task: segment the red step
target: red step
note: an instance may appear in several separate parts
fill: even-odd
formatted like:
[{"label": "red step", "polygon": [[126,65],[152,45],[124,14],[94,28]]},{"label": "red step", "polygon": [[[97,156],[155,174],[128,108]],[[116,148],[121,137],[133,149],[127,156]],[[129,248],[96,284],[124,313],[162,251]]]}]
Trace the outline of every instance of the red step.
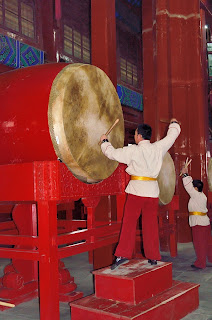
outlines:
[{"label": "red step", "polygon": [[93,272],[95,276],[95,296],[99,298],[110,299],[121,302],[129,303],[134,305],[139,303],[171,287],[172,285],[172,263],[158,262],[157,266],[152,266],[145,260],[138,260],[134,259],[127,263],[112,271],[109,267],[98,270]]},{"label": "red step", "polygon": [[[199,300],[198,289],[199,285],[190,283],[185,283],[177,281],[173,281],[172,287],[159,294],[136,305],[129,304],[106,299],[98,298],[93,295],[80,299],[74,302],[70,303],[71,309],[71,318],[74,320],[111,320],[115,319],[130,320],[179,320],[197,308],[199,304]],[[142,289],[145,290],[144,286]]]}]

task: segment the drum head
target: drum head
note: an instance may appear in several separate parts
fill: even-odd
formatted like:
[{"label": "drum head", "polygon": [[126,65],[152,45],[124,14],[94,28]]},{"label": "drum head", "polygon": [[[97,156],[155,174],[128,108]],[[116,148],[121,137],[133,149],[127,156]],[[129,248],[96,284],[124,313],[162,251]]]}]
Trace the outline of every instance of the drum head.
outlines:
[{"label": "drum head", "polygon": [[209,158],[208,161],[208,182],[209,190],[211,193],[212,189],[212,158]]},{"label": "drum head", "polygon": [[159,174],[157,178],[160,192],[159,195],[159,204],[161,205],[165,205],[171,202],[172,199],[175,191],[176,179],[175,167],[172,158],[168,152],[167,152],[164,157],[162,166]]},{"label": "drum head", "polygon": [[100,69],[92,65],[80,64],[69,64],[59,73],[53,82],[50,95],[48,113],[48,119],[51,138],[56,154],[66,165],[75,176],[80,180],[87,183],[95,183],[107,178],[114,172],[118,165],[116,161],[109,160],[102,152],[98,143],[102,134],[106,133],[116,119],[120,119],[118,123],[114,128],[109,135],[110,141],[115,148],[123,147],[124,141],[124,122],[121,104],[115,88],[107,75]]}]

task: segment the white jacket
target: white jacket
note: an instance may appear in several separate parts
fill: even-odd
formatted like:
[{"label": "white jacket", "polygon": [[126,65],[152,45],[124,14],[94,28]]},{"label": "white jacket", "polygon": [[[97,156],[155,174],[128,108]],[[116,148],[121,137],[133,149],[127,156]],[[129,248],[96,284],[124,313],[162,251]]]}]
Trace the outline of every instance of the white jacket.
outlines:
[{"label": "white jacket", "polygon": [[[177,123],[169,124],[169,129],[167,133],[166,137],[154,143],[150,143],[150,141],[146,140],[140,141],[138,145],[135,144],[133,145],[115,149],[110,142],[105,142],[101,144],[102,151],[109,159],[118,161],[127,165],[126,172],[130,175],[150,177],[157,178],[160,171],[165,153],[170,149],[179,135],[181,130],[179,125]],[[157,181],[149,181],[131,180],[127,186],[125,191],[128,193],[139,196],[157,198],[159,195],[159,189]]]},{"label": "white jacket", "polygon": [[[191,212],[199,212],[206,213],[208,212],[207,205],[207,199],[206,195],[202,192],[198,192],[193,186],[192,180],[193,182],[192,176],[188,176],[183,178],[183,183],[185,190],[189,193],[190,197],[188,204],[188,211]],[[197,226],[195,225],[205,226],[210,225],[210,220],[208,216],[207,215],[203,216],[197,215],[190,215],[189,218],[189,223],[190,227]]]}]

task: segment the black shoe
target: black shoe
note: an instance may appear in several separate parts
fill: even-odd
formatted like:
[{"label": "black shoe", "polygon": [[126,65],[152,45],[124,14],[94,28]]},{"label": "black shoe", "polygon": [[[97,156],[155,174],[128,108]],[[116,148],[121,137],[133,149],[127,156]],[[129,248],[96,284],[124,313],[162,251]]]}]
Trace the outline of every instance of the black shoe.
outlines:
[{"label": "black shoe", "polygon": [[191,266],[192,268],[198,270],[199,270],[203,269],[192,264]]},{"label": "black shoe", "polygon": [[157,260],[153,260],[149,259],[148,262],[149,263],[152,265],[157,265]]},{"label": "black shoe", "polygon": [[111,266],[111,270],[113,270],[117,268],[121,265],[126,263],[129,262],[129,259],[122,257],[117,257],[115,263]]}]

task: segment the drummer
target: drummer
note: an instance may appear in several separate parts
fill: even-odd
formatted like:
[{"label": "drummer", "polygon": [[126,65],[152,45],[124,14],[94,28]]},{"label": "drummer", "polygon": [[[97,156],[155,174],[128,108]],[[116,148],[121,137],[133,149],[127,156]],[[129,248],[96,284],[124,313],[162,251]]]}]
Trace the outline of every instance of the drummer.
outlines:
[{"label": "drummer", "polygon": [[207,206],[207,198],[203,191],[203,182],[200,180],[193,180],[191,176],[188,173],[188,166],[184,166],[181,171],[183,180],[183,184],[185,189],[190,197],[188,204],[189,218],[189,224],[192,230],[192,235],[194,247],[196,254],[196,261],[190,266],[194,269],[204,269],[206,266],[206,261],[208,257],[209,262],[212,262],[210,259],[211,257],[210,248],[209,241],[210,243],[211,231],[210,220],[207,214],[208,211]]},{"label": "drummer", "polygon": [[161,168],[164,156],[174,143],[180,133],[181,129],[178,121],[173,118],[170,122],[168,131],[166,137],[161,140],[154,143],[150,143],[152,132],[152,128],[147,124],[140,124],[135,131],[134,139],[137,144],[121,148],[115,149],[109,141],[107,136],[103,134],[100,139],[102,152],[110,159],[127,165],[126,172],[132,177],[126,188],[127,198],[124,211],[122,226],[119,242],[115,252],[116,259],[114,264],[110,267],[112,271],[132,258],[135,244],[136,229],[137,221],[142,211],[142,227],[143,243],[145,255],[151,265],[157,265],[157,260],[161,259],[159,247],[159,237],[157,215],[159,190],[157,181],[157,177]]}]

